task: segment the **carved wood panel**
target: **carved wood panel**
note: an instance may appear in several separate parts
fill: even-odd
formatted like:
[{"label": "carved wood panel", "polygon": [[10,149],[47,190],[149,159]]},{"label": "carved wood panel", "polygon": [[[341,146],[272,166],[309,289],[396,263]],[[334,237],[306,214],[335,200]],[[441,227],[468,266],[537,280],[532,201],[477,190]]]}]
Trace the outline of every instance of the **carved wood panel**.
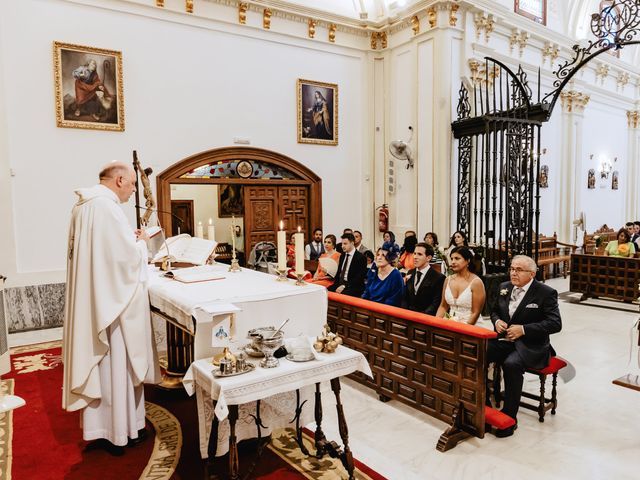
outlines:
[{"label": "carved wood panel", "polygon": [[484,414],[487,360],[486,362],[486,339],[471,336],[382,314],[358,307],[353,307],[330,299],[328,309],[328,322],[332,330],[340,334],[347,346],[363,353],[371,366],[373,379],[354,373],[353,378],[375,390],[379,394],[402,402],[443,421],[450,422],[454,410],[461,402],[464,406],[465,416],[464,421],[472,434],[482,438],[484,434]]},{"label": "carved wood panel", "polygon": [[255,244],[262,241],[276,242],[276,228],[278,204],[278,187],[257,185],[256,186],[244,185],[245,237],[245,251],[249,253]]},{"label": "carved wood panel", "polygon": [[279,187],[279,200],[280,212],[284,223],[284,227],[287,232],[296,232],[299,225],[305,234],[305,239],[309,239],[309,201],[308,188],[305,186],[294,186],[285,186]]}]

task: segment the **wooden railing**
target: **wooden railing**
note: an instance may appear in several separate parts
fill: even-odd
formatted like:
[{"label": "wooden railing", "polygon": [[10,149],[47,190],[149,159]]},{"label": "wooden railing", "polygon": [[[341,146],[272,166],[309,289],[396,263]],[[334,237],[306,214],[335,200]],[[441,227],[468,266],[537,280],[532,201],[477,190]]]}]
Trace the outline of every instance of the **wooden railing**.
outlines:
[{"label": "wooden railing", "polygon": [[581,301],[591,297],[604,297],[629,302],[636,301],[640,294],[638,287],[640,280],[640,258],[625,258],[609,256],[589,255],[581,255],[575,254],[571,256],[570,292],[582,293]]},{"label": "wooden railing", "polygon": [[364,354],[373,370],[373,380],[358,373],[353,378],[376,391],[382,400],[394,399],[452,425],[440,437],[437,447],[441,452],[452,448],[461,440],[471,435],[482,438],[485,432],[485,408],[487,360],[487,341],[496,336],[495,332],[483,328],[460,323],[352,297],[329,292],[328,325],[343,338],[345,345]]}]

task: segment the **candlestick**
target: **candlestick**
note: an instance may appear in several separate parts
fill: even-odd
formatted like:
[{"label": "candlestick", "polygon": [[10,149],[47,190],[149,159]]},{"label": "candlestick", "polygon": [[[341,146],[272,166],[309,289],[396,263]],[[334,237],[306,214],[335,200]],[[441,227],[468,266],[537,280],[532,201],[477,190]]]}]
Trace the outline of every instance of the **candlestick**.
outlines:
[{"label": "candlestick", "polygon": [[201,221],[199,221],[197,226],[196,227],[196,237],[200,238],[204,238],[204,231],[203,226]]},{"label": "candlestick", "polygon": [[283,221],[280,221],[280,229],[277,233],[277,250],[278,266],[278,270],[286,270],[286,233],[283,229]]},{"label": "candlestick", "polygon": [[209,221],[208,230],[207,229],[208,234],[207,235],[209,240],[215,240],[215,227],[214,227],[212,219],[210,217]]},{"label": "candlestick", "polygon": [[232,222],[230,227],[232,243],[232,248],[235,252],[236,249],[235,240],[235,218],[236,217],[232,216]]},{"label": "candlestick", "polygon": [[298,233],[294,234],[295,256],[295,271],[296,275],[304,274],[304,235],[301,231],[301,227],[298,227]]}]

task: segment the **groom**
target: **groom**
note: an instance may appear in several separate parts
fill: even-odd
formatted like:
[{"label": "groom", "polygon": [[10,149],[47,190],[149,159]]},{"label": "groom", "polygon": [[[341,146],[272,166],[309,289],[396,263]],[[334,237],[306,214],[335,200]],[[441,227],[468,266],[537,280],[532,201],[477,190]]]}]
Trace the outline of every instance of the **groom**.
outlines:
[{"label": "groom", "polygon": [[[489,340],[488,351],[488,361],[502,364],[505,383],[505,400],[502,412],[516,419],[521,396],[525,368],[542,369],[548,365],[551,354],[555,354],[549,340],[549,335],[560,331],[562,327],[557,298],[557,291],[550,287],[534,279],[537,268],[535,261],[528,256],[518,255],[512,259],[510,270],[510,281],[500,285],[500,294],[490,316],[499,338]],[[515,427],[496,431],[496,436],[504,438],[513,434]]]}]

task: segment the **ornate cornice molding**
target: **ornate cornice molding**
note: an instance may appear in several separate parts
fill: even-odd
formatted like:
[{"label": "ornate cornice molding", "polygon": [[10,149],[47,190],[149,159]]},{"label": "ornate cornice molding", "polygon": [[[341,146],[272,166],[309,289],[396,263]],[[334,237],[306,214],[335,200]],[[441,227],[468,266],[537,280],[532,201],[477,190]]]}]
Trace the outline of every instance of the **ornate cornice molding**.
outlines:
[{"label": "ornate cornice molding", "polygon": [[495,17],[491,14],[487,14],[484,12],[476,12],[474,15],[474,22],[476,29],[476,39],[479,40],[483,32],[484,34],[485,43],[488,43],[491,34],[494,30],[495,24]]},{"label": "ornate cornice molding", "polygon": [[577,91],[572,88],[571,90],[561,92],[560,96],[563,112],[568,113],[583,113],[590,99],[590,95]]},{"label": "ornate cornice molding", "polygon": [[468,64],[470,72],[470,79],[474,85],[483,85],[488,84],[488,86],[493,85],[495,79],[500,76],[500,70],[495,65],[487,71],[487,66],[485,60],[468,59]]},{"label": "ornate cornice molding", "polygon": [[632,129],[639,129],[640,127],[640,110],[635,110],[631,111],[627,111],[628,128]]},{"label": "ornate cornice molding", "polygon": [[513,29],[509,40],[510,52],[513,54],[514,49],[517,47],[519,51],[519,57],[522,57],[525,48],[526,48],[529,37],[530,36],[528,32],[521,31],[517,29]]},{"label": "ornate cornice molding", "polygon": [[598,62],[595,71],[596,78],[596,82],[600,81],[600,85],[603,85],[607,77],[608,77],[609,71],[610,66],[601,62]]},{"label": "ornate cornice molding", "polygon": [[550,66],[554,65],[555,61],[558,57],[560,48],[558,44],[550,42],[545,42],[545,43],[541,50],[542,54],[543,62],[543,67],[545,64],[548,57]]}]

